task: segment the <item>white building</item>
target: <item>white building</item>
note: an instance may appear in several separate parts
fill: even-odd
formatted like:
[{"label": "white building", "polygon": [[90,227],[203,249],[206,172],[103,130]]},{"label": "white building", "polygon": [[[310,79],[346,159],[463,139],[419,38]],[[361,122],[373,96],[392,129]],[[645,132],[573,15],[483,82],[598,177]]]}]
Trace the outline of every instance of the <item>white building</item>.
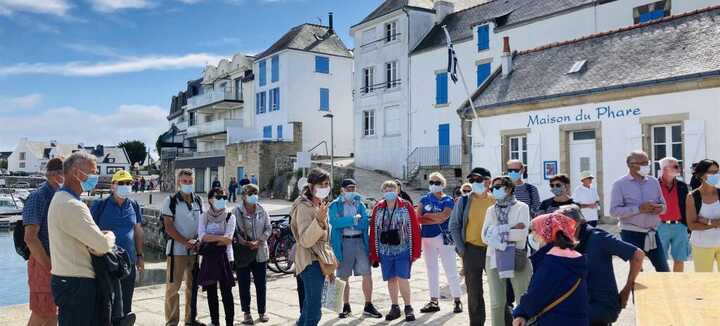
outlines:
[{"label": "white building", "polygon": [[116,146],[110,146],[98,145],[94,147],[84,147],[85,151],[95,156],[96,156],[97,171],[100,176],[111,176],[116,172],[120,170],[130,170],[131,164],[128,154],[124,148]]},{"label": "white building", "polygon": [[[495,175],[503,173],[506,159],[520,157],[528,162],[528,181],[539,186],[542,198],[551,197],[546,180],[555,173],[566,173],[571,177],[573,188],[578,185],[580,171],[591,170],[595,175],[605,214],[609,213],[610,192],[613,182],[627,173],[625,158],[631,150],[641,149],[648,153],[657,175],[657,161],[666,156],[676,157],[681,163],[685,179],[690,180],[690,165],[704,158],[719,159],[720,139],[712,131],[720,129],[720,50],[720,6],[712,8],[634,26],[621,30],[534,49],[507,56],[508,64],[494,71],[473,96],[479,118],[473,121],[480,133],[473,138],[472,165],[486,167]],[[474,119],[466,103],[457,111],[465,119]],[[466,123],[463,142],[469,142]]]},{"label": "white building", "polygon": [[[254,126],[262,139],[293,141],[292,122],[300,122],[302,127],[302,150],[309,151],[324,142],[330,147],[330,120],[324,116],[331,113],[334,117],[334,144],[336,156],[350,156],[353,152],[352,115],[352,74],[353,56],[333,29],[331,13],[328,27],[307,23],[294,27],[263,52],[257,55],[254,64],[255,77],[254,84]],[[318,148],[312,153],[325,155],[330,154],[317,150],[327,148],[323,146]]]},{"label": "white building", "polygon": [[21,138],[12,153],[8,159],[8,170],[11,172],[21,172],[33,174],[41,174],[45,172],[46,165],[49,160],[56,157],[62,157],[66,158],[75,152],[82,150],[87,152],[96,156],[97,166],[97,173],[102,176],[106,176],[114,174],[118,170],[130,170],[130,161],[125,149],[115,146],[108,146],[98,145],[94,147],[84,147],[80,144],[62,144],[55,141],[42,142],[38,141],[31,141],[26,138]]}]

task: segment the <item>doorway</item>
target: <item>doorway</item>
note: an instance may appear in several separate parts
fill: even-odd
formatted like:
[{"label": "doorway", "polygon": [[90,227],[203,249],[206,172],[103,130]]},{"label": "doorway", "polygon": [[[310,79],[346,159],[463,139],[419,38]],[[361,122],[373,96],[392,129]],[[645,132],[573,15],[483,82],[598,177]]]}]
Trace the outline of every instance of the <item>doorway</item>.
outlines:
[{"label": "doorway", "polygon": [[195,168],[195,192],[198,193],[204,193],[205,191],[205,186],[204,188],[205,182],[205,168]]},{"label": "doorway", "polygon": [[438,152],[439,157],[438,162],[440,166],[448,166],[450,159],[450,124],[440,124],[438,127],[438,140],[439,154]]},{"label": "doorway", "polygon": [[590,171],[591,175],[597,176],[596,136],[595,130],[570,131],[569,154],[570,152],[570,167],[571,189],[574,189],[580,185],[580,176],[583,171]]}]

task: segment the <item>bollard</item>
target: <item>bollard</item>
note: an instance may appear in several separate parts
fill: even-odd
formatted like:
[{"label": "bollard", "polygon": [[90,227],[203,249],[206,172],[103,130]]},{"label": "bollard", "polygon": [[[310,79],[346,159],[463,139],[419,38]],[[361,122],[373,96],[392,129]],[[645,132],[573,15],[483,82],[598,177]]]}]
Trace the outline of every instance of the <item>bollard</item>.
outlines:
[{"label": "bollard", "polygon": [[149,196],[149,203],[151,206],[152,202],[152,193],[150,193]]}]

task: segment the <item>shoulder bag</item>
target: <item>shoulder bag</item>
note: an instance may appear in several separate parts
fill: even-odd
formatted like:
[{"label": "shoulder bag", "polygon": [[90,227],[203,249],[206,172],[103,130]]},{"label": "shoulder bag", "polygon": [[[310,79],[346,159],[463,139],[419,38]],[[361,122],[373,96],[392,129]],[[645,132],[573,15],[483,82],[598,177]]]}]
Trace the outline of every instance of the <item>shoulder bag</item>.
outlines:
[{"label": "shoulder bag", "polygon": [[583,278],[578,278],[574,285],[570,289],[557,299],[544,308],[536,315],[529,319],[525,326],[536,325],[540,317],[541,317],[546,313],[550,311],[570,297],[576,290],[579,286]]}]

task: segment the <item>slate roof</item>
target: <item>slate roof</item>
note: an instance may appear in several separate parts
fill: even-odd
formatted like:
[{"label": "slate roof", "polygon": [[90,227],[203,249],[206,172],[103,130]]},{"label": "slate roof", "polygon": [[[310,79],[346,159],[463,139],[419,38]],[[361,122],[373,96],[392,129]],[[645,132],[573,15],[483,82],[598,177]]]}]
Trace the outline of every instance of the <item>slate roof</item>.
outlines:
[{"label": "slate roof", "polygon": [[99,145],[95,147],[85,147],[85,151],[91,154],[96,156],[98,163],[111,164],[130,164],[130,160],[128,155],[125,149],[121,147],[115,146],[105,146]]},{"label": "slate roof", "polygon": [[449,15],[439,24],[433,27],[425,37],[413,50],[413,54],[427,50],[446,46],[446,38],[441,26],[446,25],[454,43],[473,38],[473,26],[491,21],[495,22],[497,28],[502,28],[547,16],[581,8],[587,5],[593,4],[596,0],[492,0],[492,1],[462,10]]},{"label": "slate roof", "polygon": [[[710,76],[720,76],[720,5],[680,15],[668,17],[652,22],[628,27],[561,43],[557,43],[515,54],[513,60],[513,70],[509,76],[503,78],[499,68],[472,96],[477,109],[488,109],[512,104],[530,102],[565,96],[570,96],[630,87]],[[587,60],[585,67],[580,73],[567,74],[571,67],[579,60]],[[466,101],[457,112],[461,112],[468,106]]]},{"label": "slate roof", "polygon": [[[386,0],[382,3],[366,17],[360,22],[354,25],[353,27],[383,16],[404,8],[409,8],[429,11],[433,11],[433,0]],[[452,2],[456,11],[465,9],[480,4],[489,0],[446,0],[444,1]]]},{"label": "slate roof", "polygon": [[292,28],[277,41],[267,49],[255,57],[261,59],[271,55],[281,50],[290,49],[348,57],[352,57],[352,54],[336,33],[330,31],[327,26],[306,23]]}]

